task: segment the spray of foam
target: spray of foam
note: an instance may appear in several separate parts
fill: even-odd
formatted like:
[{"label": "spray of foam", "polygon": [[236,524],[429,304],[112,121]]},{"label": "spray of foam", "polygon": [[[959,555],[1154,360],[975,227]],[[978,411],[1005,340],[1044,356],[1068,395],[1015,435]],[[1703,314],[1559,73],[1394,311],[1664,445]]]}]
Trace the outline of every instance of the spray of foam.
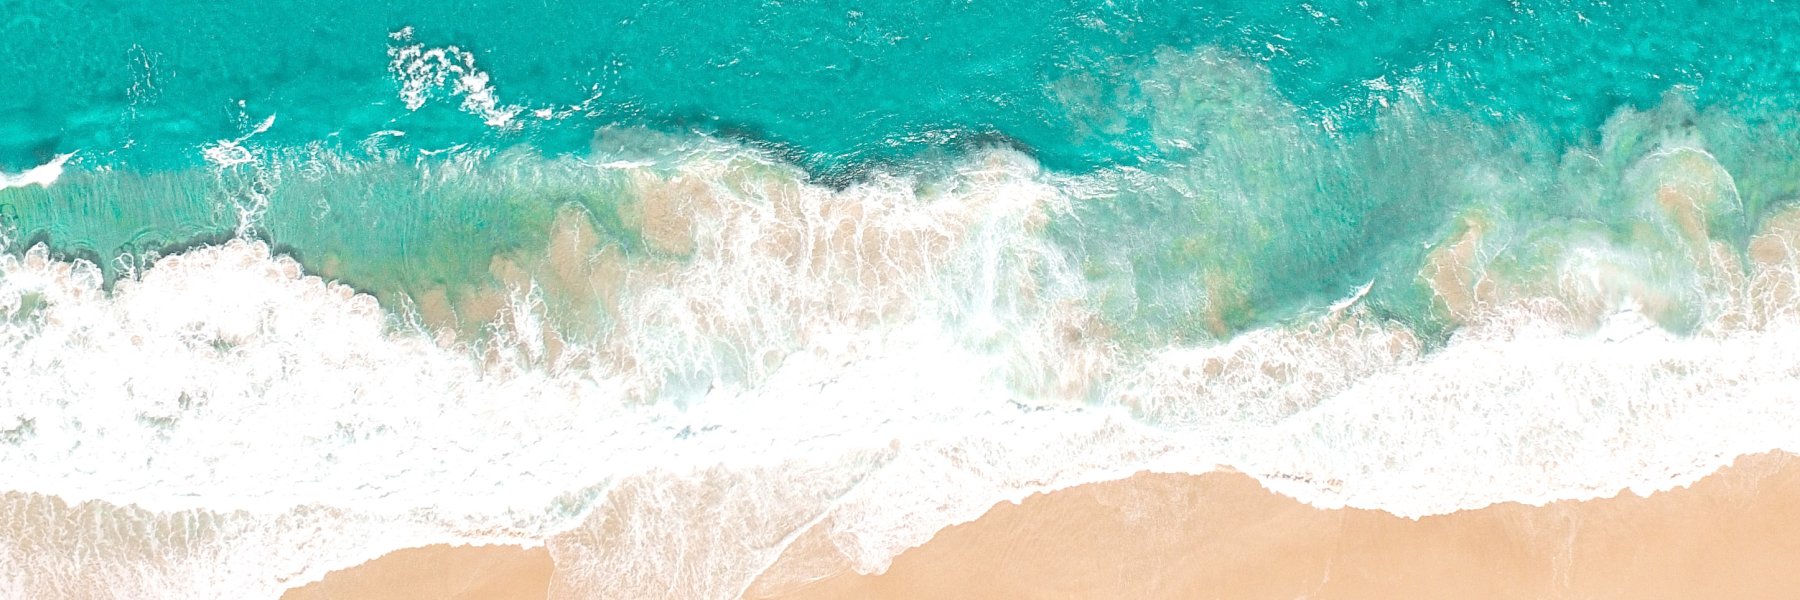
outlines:
[{"label": "spray of foam", "polygon": [[389,69],[400,82],[400,98],[409,110],[419,110],[436,94],[462,98],[460,108],[466,112],[481,117],[488,126],[503,129],[518,128],[516,117],[527,109],[521,106],[501,104],[490,81],[490,75],[476,67],[476,59],[473,54],[454,45],[429,48],[413,41],[413,28],[406,27],[390,34],[390,39],[396,44],[389,47]]},{"label": "spray of foam", "polygon": [[0,173],[0,190],[30,186],[48,187],[61,177],[66,163],[75,156],[75,152],[58,155],[48,162],[15,175]]},{"label": "spray of foam", "polygon": [[[249,113],[240,113],[239,117],[244,126],[244,133],[235,138],[204,145],[200,148],[202,158],[211,167],[214,177],[223,188],[236,190],[228,199],[237,216],[236,235],[247,238],[255,232],[256,222],[268,206],[271,197],[280,180],[280,172],[260,148],[250,143],[253,138],[268,131],[276,123],[276,114],[271,114],[249,127]],[[239,101],[240,110],[246,103]]]},{"label": "spray of foam", "polygon": [[[1357,292],[1310,322],[1252,332],[1219,344],[1172,347],[1144,359],[1068,351],[1069,298],[1081,298],[1084,282],[1044,251],[1041,216],[1092,185],[1043,174],[1025,157],[1006,152],[974,155],[944,182],[821,189],[756,159],[698,157],[673,174],[633,173],[641,198],[687,204],[641,210],[646,240],[685,260],[644,267],[621,288],[617,326],[592,347],[562,351],[596,358],[585,367],[549,359],[557,324],[543,319],[543,299],[605,270],[543,270],[514,288],[501,336],[474,346],[448,345],[350,289],[312,277],[259,243],[240,241],[168,257],[107,293],[92,265],[54,260],[41,248],[0,259],[0,374],[8,383],[0,451],[13,489],[34,493],[18,510],[62,515],[45,497],[103,502],[109,519],[156,528],[200,518],[213,533],[154,571],[157,581],[201,598],[302,582],[400,546],[439,542],[548,543],[565,589],[633,595],[664,589],[695,597],[730,597],[815,527],[852,568],[870,573],[948,524],[973,519],[994,502],[1145,470],[1203,472],[1230,463],[1283,492],[1321,505],[1374,507],[1416,517],[1509,500],[1537,501],[1659,489],[1692,481],[1740,452],[1795,447],[1800,418],[1780,393],[1794,385],[1797,331],[1792,311],[1765,310],[1689,337],[1671,336],[1623,306],[1595,334],[1571,333],[1542,302],[1501,300],[1471,309],[1466,328],[1443,349],[1428,352],[1404,330],[1368,316]],[[49,540],[31,534],[4,539],[10,557],[50,557],[31,590],[54,582],[136,577],[131,556],[104,570],[78,560],[105,539]],[[1745,306],[1789,306],[1798,228],[1779,218],[1758,239],[1766,259],[1742,274]],[[1103,400],[1069,403],[1028,375],[1084,369]],[[710,390],[671,387],[667,373],[715,373]],[[598,265],[604,251],[571,242],[577,265]],[[640,398],[692,392],[685,409]],[[731,364],[747,377],[716,376]]]},{"label": "spray of foam", "polygon": [[[648,224],[653,242],[688,252],[686,266],[643,273],[628,290],[617,336],[644,370],[547,366],[547,323],[538,318],[544,286],[531,281],[514,289],[501,335],[476,347],[442,346],[431,334],[392,320],[370,298],[310,276],[260,243],[240,241],[163,258],[141,275],[104,292],[94,266],[53,260],[43,247],[0,259],[0,369],[8,381],[6,454],[14,490],[143,509],[116,518],[156,522],[168,515],[204,514],[242,533],[205,540],[206,555],[160,576],[176,582],[191,569],[259,544],[294,550],[249,552],[222,561],[233,583],[277,573],[281,582],[299,582],[397,546],[440,541],[540,541],[573,528],[598,505],[644,510],[629,485],[660,486],[704,473],[765,472],[770,490],[856,484],[892,461],[864,460],[918,444],[935,447],[931,432],[998,431],[1020,418],[1013,432],[1086,430],[1086,426],[1034,427],[1030,422],[1095,418],[1077,413],[988,411],[1008,391],[994,373],[1007,361],[969,348],[944,318],[985,323],[984,332],[1004,331],[992,299],[1014,295],[1028,268],[998,258],[1025,244],[1033,213],[1052,189],[1034,180],[1035,164],[1009,152],[975,160],[942,195],[922,199],[901,181],[836,191],[798,183],[794,170],[699,161],[673,180],[694,184],[697,213],[707,226]],[[773,359],[751,365],[756,388],[715,388],[684,411],[665,403],[636,404],[630,391],[658,388],[660,374],[704,364],[719,346]],[[708,598],[720,596],[780,554],[779,543],[722,557],[721,572],[688,582]],[[56,557],[38,582],[130,573],[79,567],[82,548],[27,537],[10,539],[20,553]],[[322,525],[296,517],[323,509],[381,537],[294,542]],[[633,536],[704,530],[660,517],[634,525]],[[1105,461],[1042,463],[1060,476],[1026,476],[1036,487]],[[969,519],[988,503],[984,494],[958,498],[958,514]],[[647,172],[636,176],[649,198],[672,184]],[[742,535],[788,537],[766,522]],[[954,448],[905,452],[931,462]],[[917,514],[896,527],[936,529]],[[892,471],[897,478],[932,469],[916,466]],[[758,507],[780,506],[773,497],[752,497]],[[812,519],[831,506],[801,505]],[[637,329],[672,333],[661,343]],[[831,499],[844,490],[820,489],[818,498]],[[604,347],[563,353],[603,355]]]},{"label": "spray of foam", "polygon": [[[634,227],[662,260],[617,265],[574,208],[559,215],[542,264],[496,265],[511,287],[491,340],[461,345],[384,311],[370,298],[307,274],[260,243],[240,241],[168,257],[106,292],[93,265],[55,260],[42,248],[0,259],[0,464],[8,464],[11,513],[77,525],[0,533],[0,563],[33,560],[21,583],[32,595],[234,597],[304,582],[397,547],[437,542],[546,543],[558,561],[558,589],[603,596],[736,597],[789,547],[816,543],[859,572],[880,572],[896,554],[1000,501],[1145,470],[1197,473],[1232,464],[1280,491],[1323,506],[1361,506],[1417,517],[1515,499],[1533,502],[1681,486],[1743,452],[1800,448],[1800,413],[1784,395],[1798,380],[1800,213],[1778,215],[1752,240],[1749,265],[1718,264],[1715,241],[1689,233],[1648,259],[1682,261],[1719,300],[1693,335],[1672,336],[1645,314],[1657,298],[1620,268],[1632,249],[1576,244],[1547,278],[1492,291],[1480,251],[1460,252],[1462,236],[1441,243],[1420,275],[1462,330],[1436,351],[1362,306],[1368,285],[1312,318],[1207,344],[1178,344],[1137,357],[1119,350],[1084,307],[1094,291],[1042,232],[1068,205],[1108,194],[1105,178],[1059,178],[1014,152],[975,153],[938,181],[880,178],[839,191],[805,183],[796,170],[740,150],[693,153],[672,168],[617,161],[594,169],[623,170],[635,197]],[[1650,155],[1639,177],[1657,181],[1645,220],[1671,220],[1721,199],[1707,157],[1686,151]],[[546,305],[583,292],[617,299],[594,339],[563,334]],[[461,65],[440,79],[473,72],[472,58],[417,50],[421,65]],[[95,554],[134,543],[113,531],[154,531],[144,554]],[[252,164],[231,162],[244,140],[219,144],[221,173]],[[1598,315],[1599,328],[1572,327],[1570,315]]]}]

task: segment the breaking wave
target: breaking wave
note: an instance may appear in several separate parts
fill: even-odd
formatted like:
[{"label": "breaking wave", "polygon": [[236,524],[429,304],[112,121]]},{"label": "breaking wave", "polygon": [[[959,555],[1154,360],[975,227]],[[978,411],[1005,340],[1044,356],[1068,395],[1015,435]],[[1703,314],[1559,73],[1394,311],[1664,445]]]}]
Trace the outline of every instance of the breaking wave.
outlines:
[{"label": "breaking wave", "polygon": [[[559,595],[735,597],[813,528],[823,528],[837,567],[879,572],[898,553],[1000,501],[1146,470],[1195,473],[1231,466],[1305,502],[1423,516],[1507,501],[1540,502],[1682,486],[1747,452],[1800,448],[1800,413],[1783,392],[1800,383],[1800,223],[1785,165],[1745,147],[1792,143],[1793,134],[1691,106],[1677,90],[1658,108],[1615,114],[1596,143],[1572,147],[1439,114],[1403,84],[1371,87],[1386,108],[1372,133],[1348,135],[1299,114],[1255,66],[1205,51],[1165,54],[1143,77],[1164,162],[1078,174],[1050,172],[1021,150],[997,147],[869,171],[850,185],[825,185],[769,152],[728,140],[623,129],[601,131],[590,156],[476,148],[414,157],[394,150],[254,147],[253,133],[231,143],[236,159],[167,175],[88,169],[1,191],[10,252],[0,258],[0,461],[8,466],[0,565],[26,595],[234,597],[269,595],[396,548],[442,542],[548,545]],[[392,58],[410,106],[449,85],[464,107],[501,127],[521,111],[500,103],[466,51],[415,45],[402,32]]]}]

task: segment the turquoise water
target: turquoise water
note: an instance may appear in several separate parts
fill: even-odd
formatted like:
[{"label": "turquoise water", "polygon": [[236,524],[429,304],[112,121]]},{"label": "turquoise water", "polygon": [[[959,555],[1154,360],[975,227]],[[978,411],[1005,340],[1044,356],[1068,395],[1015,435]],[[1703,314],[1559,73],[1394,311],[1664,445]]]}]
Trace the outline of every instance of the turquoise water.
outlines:
[{"label": "turquoise water", "polygon": [[[1707,227],[1741,251],[1763,217],[1796,194],[1794,116],[1800,81],[1800,15],[1778,3],[1429,2],[1390,7],[1359,2],[969,2],[483,3],[478,4],[330,2],[248,4],[12,1],[0,36],[9,92],[0,96],[0,171],[19,172],[65,153],[76,153],[57,186],[0,190],[0,207],[16,250],[36,242],[100,264],[112,278],[155,255],[240,234],[265,238],[308,265],[389,300],[486,281],[493,257],[540,247],[558,206],[578,202],[627,257],[658,257],[619,216],[636,193],[623,174],[599,174],[565,161],[640,160],[674,170],[687,154],[719,138],[797,169],[785,177],[843,187],[886,172],[941,179],[963,155],[995,145],[1022,149],[1055,174],[1098,177],[1105,201],[1082,203],[1055,219],[1047,233],[1092,280],[1096,309],[1123,330],[1151,340],[1209,338],[1307,313],[1372,281],[1371,306],[1428,334],[1451,326],[1417,275],[1427,252],[1477,212],[1533,237],[1572,227],[1628,244],[1638,205],[1626,200],[1630,166],[1668,137],[1696,137],[1732,177],[1738,199],[1708,215]],[[407,95],[407,55],[452,71]],[[485,109],[454,88],[461,74],[480,74],[494,96]]]},{"label": "turquoise water", "polygon": [[[193,164],[193,146],[242,134],[243,115],[282,115],[265,143],[353,145],[377,130],[402,129],[415,147],[531,143],[553,153],[581,150],[599,126],[626,124],[737,135],[776,145],[809,168],[831,171],[963,142],[1008,138],[1031,148],[1052,168],[1078,170],[1115,162],[1136,163],[1159,155],[1130,76],[1161,49],[1217,48],[1267,67],[1279,92],[1314,118],[1367,122],[1365,81],[1414,77],[1437,105],[1490,122],[1536,123],[1564,139],[1583,139],[1620,106],[1648,106],[1674,86],[1695,86],[1702,102],[1788,106],[1796,99],[1795,12],[1774,2],[1421,2],[1402,7],[1358,2],[846,2],[608,2],[586,3],[278,2],[228,6],[207,2],[46,2],[14,0],[0,29],[0,55],[7,59],[7,92],[0,105],[0,169],[19,171],[56,153],[81,150],[87,163],[161,169]],[[570,118],[499,135],[444,106],[414,113],[401,107],[385,65],[390,34],[408,26],[427,46],[455,45],[474,53],[511,104],[584,106]]]},{"label": "turquoise water", "polygon": [[[895,555],[999,502],[1146,471],[1201,474],[1226,466],[1314,505],[1383,509],[1411,519],[1511,501],[1535,504],[1681,486],[1745,453],[1800,450],[1800,79],[1800,9],[1778,2],[934,0],[727,0],[719,2],[0,0],[0,492],[1,597],[258,598],[397,548],[441,543],[546,546],[565,596],[736,598],[755,580],[782,585],[885,569]],[[810,564],[771,569],[792,548]]]}]

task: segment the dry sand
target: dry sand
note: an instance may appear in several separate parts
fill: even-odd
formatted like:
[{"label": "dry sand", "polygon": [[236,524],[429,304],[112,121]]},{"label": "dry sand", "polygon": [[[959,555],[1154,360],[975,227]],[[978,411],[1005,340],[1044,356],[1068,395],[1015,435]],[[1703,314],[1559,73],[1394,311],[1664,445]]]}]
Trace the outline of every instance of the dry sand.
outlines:
[{"label": "dry sand", "polygon": [[[1267,491],[1246,474],[1216,473],[1199,476],[1148,474],[1031,497],[1020,504],[1002,503],[978,520],[946,529],[925,545],[900,555],[884,575],[858,575],[833,565],[822,531],[808,532],[747,596],[754,598],[1464,598],[1800,598],[1800,460],[1789,454],[1749,456],[1691,486],[1640,498],[1634,495],[1537,507],[1506,504],[1414,521],[1368,510],[1319,510]],[[401,551],[331,576],[315,586],[343,591],[324,595],[289,594],[286,598],[542,598],[551,574],[544,551],[492,547]],[[445,579],[470,567],[497,574],[486,581],[519,595],[431,595],[438,590],[468,590]],[[826,574],[802,584],[774,581],[818,571],[822,564]]]}]

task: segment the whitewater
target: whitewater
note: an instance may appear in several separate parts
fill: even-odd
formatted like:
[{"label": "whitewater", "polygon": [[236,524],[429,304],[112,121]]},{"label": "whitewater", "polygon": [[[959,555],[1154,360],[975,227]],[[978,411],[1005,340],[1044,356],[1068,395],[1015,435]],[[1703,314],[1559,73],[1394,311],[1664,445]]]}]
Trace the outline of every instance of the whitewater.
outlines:
[{"label": "whitewater", "polygon": [[[9,471],[7,558],[12,589],[33,596],[79,581],[83,594],[178,597],[271,596],[394,549],[436,543],[552,544],[561,591],[598,594],[667,589],[692,597],[735,597],[806,527],[829,518],[835,547],[862,572],[879,572],[894,555],[998,502],[1143,471],[1198,473],[1229,466],[1316,506],[1359,506],[1415,517],[1511,501],[1538,503],[1661,490],[1691,482],[1744,453],[1795,448],[1800,415],[1787,400],[1797,378],[1795,219],[1783,218],[1753,239],[1751,266],[1715,265],[1726,308],[1693,333],[1673,334],[1649,320],[1631,297],[1596,312],[1600,327],[1569,326],[1568,310],[1606,271],[1574,261],[1564,266],[1571,301],[1537,297],[1481,303],[1441,347],[1427,348],[1409,331],[1371,316],[1353,296],[1288,325],[1252,329],[1220,343],[1174,344],[1137,355],[1121,349],[1076,301],[1088,291],[1038,234],[1046,215],[1085,201],[1022,155],[1001,149],[969,157],[947,181],[834,188],[800,185],[778,200],[721,194],[726,167],[702,158],[683,168],[714,194],[711,220],[694,225],[687,265],[620,273],[579,222],[560,218],[540,273],[520,267],[485,336],[471,343],[423,325],[418,309],[385,310],[373,297],[311,274],[261,241],[237,239],[169,255],[107,288],[97,265],[52,258],[42,245],[0,259],[0,370],[6,383],[4,459]],[[564,336],[547,317],[544,296],[610,287],[618,308],[611,330],[591,342]],[[113,543],[145,546],[146,559],[89,554]],[[141,539],[108,541],[118,530],[148,533]]]},{"label": "whitewater", "polygon": [[[896,555],[1003,502],[1146,471],[1196,474],[1232,469],[1312,506],[1374,508],[1412,519],[1487,506],[1651,493],[1689,484],[1746,454],[1800,448],[1800,211],[1791,207],[1796,129],[1697,103],[1695,89],[1673,85],[1651,106],[1618,108],[1589,138],[1571,141],[1521,123],[1484,123],[1441,108],[1418,73],[1364,80],[1351,104],[1318,116],[1282,92],[1269,68],[1226,49],[1163,50],[1128,70],[1136,98],[1124,115],[1088,81],[1058,80],[1063,106],[1101,130],[1141,121],[1153,159],[1065,169],[1023,144],[944,128],[916,134],[937,151],[826,174],[787,146],[716,134],[626,125],[585,128],[582,152],[559,153],[486,139],[415,149],[401,125],[334,143],[278,141],[299,117],[232,103],[236,134],[183,148],[194,166],[139,173],[85,150],[0,179],[0,521],[0,597],[266,598],[397,549],[434,544],[509,544],[550,549],[555,597],[737,598],[809,529],[824,526],[831,550],[858,573],[881,573]],[[604,101],[601,92],[568,104],[516,99],[486,71],[479,47],[426,43],[408,26],[386,35],[387,83],[405,112],[445,109],[497,135],[577,120]],[[777,575],[804,581],[830,565],[799,565]]]}]

